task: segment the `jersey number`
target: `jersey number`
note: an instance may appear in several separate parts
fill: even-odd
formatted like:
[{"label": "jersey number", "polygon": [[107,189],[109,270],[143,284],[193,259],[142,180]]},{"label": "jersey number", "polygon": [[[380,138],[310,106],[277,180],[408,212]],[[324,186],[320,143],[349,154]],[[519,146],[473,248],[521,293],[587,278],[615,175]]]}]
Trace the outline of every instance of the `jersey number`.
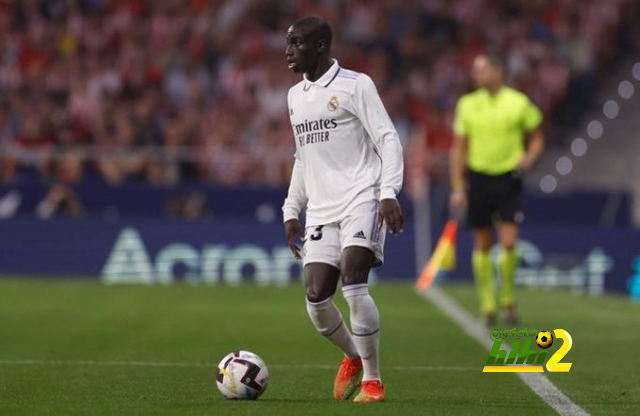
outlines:
[{"label": "jersey number", "polygon": [[324,226],[319,226],[315,228],[314,232],[310,235],[310,238],[312,241],[316,241],[321,240],[323,233],[322,235],[322,230]]}]

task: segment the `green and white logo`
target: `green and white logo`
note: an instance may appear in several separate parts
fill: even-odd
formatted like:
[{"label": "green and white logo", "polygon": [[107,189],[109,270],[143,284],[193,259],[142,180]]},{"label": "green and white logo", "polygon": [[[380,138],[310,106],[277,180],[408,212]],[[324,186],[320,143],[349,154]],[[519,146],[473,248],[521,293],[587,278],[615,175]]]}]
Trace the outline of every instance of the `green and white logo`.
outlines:
[{"label": "green and white logo", "polygon": [[[569,333],[562,329],[554,329],[555,336],[549,331],[538,331],[519,330],[514,329],[501,331],[495,328],[490,337],[493,341],[493,346],[482,372],[544,372],[543,363],[544,365],[548,353],[547,349],[553,344],[555,337],[564,341],[562,345],[546,362],[547,372],[569,372],[572,363],[560,363],[572,346],[572,339]],[[507,337],[516,337],[514,341],[510,343],[510,351],[501,348]],[[532,346],[534,339],[538,348]],[[521,338],[529,338],[520,342]]]}]

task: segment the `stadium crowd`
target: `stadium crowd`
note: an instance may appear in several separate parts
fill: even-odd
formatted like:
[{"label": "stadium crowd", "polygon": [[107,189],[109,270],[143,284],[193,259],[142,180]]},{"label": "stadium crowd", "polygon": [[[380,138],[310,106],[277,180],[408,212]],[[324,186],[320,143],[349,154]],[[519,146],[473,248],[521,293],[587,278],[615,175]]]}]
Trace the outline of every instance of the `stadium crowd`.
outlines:
[{"label": "stadium crowd", "polygon": [[200,179],[225,186],[243,183],[278,186],[288,183],[294,146],[286,105],[287,89],[298,80],[286,67],[284,53],[286,28],[299,16],[315,13],[329,18],[335,30],[334,54],[343,66],[372,75],[405,145],[417,158],[408,162],[434,172],[451,142],[451,120],[456,99],[471,87],[468,70],[472,57],[488,45],[504,51],[512,85],[527,92],[552,120],[561,120],[557,109],[580,106],[581,92],[594,87],[603,68],[620,45],[625,21],[639,18],[624,12],[629,0],[560,0],[552,2],[529,0],[382,0],[378,1],[302,0],[0,0],[0,151],[0,183],[10,183],[31,176],[69,185],[93,176],[116,186],[129,180],[143,180],[158,186],[184,180]]}]

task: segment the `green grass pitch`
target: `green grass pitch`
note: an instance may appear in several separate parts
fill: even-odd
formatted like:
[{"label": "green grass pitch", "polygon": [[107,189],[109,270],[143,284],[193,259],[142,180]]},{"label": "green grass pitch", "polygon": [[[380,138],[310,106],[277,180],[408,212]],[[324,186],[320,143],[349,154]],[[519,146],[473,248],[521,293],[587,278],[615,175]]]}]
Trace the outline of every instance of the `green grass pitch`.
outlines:
[{"label": "green grass pitch", "polygon": [[[382,373],[387,389],[387,402],[371,404],[331,401],[332,382],[340,354],[314,331],[306,315],[302,288],[296,285],[283,288],[246,286],[238,287],[108,287],[95,283],[0,279],[0,414],[107,415],[310,415],[547,414],[552,410],[513,374],[488,374],[480,372],[489,354],[407,285],[380,284],[372,288],[382,319]],[[640,414],[640,355],[636,353],[640,336],[640,309],[621,297],[585,298],[562,292],[520,292],[521,327],[539,330],[566,329],[573,337],[573,347],[564,361],[574,363],[570,372],[546,375],[575,402],[592,414]],[[256,402],[225,401],[215,387],[215,365],[226,353],[243,348],[261,355],[270,367],[271,380],[265,395]],[[472,311],[476,308],[475,296],[471,287],[447,287],[446,292]],[[345,310],[343,300],[338,296],[340,306]]]}]

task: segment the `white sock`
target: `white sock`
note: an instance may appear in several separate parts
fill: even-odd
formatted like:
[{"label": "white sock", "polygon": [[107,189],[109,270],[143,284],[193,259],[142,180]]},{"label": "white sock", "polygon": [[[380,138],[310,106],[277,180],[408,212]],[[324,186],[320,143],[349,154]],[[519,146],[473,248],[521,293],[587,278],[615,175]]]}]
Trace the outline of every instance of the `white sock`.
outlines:
[{"label": "white sock", "polygon": [[353,339],[363,363],[363,376],[362,380],[380,380],[379,359],[379,314],[375,303],[369,294],[367,284],[357,284],[342,287],[343,295],[350,308],[351,329],[353,334]]},{"label": "white sock", "polygon": [[310,318],[317,330],[321,334],[335,345],[341,349],[347,358],[354,359],[359,357],[358,351],[354,343],[352,335],[346,325],[340,312],[333,302],[333,298],[331,297],[321,302],[315,303],[306,300],[307,310]]}]

